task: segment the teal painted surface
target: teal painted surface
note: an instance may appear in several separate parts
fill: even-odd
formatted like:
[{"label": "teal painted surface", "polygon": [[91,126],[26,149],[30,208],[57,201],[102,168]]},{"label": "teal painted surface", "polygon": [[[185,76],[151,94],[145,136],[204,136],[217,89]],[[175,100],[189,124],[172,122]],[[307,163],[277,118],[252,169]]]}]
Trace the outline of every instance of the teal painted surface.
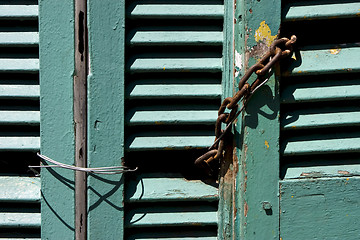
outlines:
[{"label": "teal painted surface", "polygon": [[130,210],[127,214],[125,220],[125,225],[132,228],[139,227],[159,227],[182,226],[190,226],[194,225],[203,226],[214,225],[216,226],[218,221],[217,216],[217,211],[216,207],[201,205],[199,205],[195,210],[194,207],[181,207],[183,206],[175,207],[155,207],[143,208],[139,207],[134,210]]},{"label": "teal painted surface", "polygon": [[[57,161],[67,164],[74,165],[74,136],[73,113],[73,87],[74,65],[74,1],[50,1],[40,0],[39,4],[40,20],[39,30],[40,32],[40,57],[41,125],[41,153]],[[41,211],[42,231],[41,235],[42,239],[74,239],[74,172],[68,170],[57,168],[52,169],[45,169],[41,171],[41,182],[42,202]]]},{"label": "teal painted surface", "polygon": [[16,46],[34,46],[38,45],[39,40],[39,36],[38,32],[0,32],[0,46],[4,47],[5,46],[11,47]]},{"label": "teal painted surface", "polygon": [[16,213],[12,212],[10,213],[4,212],[6,213],[2,212],[0,214],[0,228],[20,228],[18,227],[25,228],[40,228],[41,218],[41,214],[39,213]]},{"label": "teal painted surface", "polygon": [[221,88],[220,84],[201,84],[191,83],[191,79],[187,81],[183,81],[184,83],[179,84],[179,82],[172,83],[171,81],[158,81],[153,83],[148,81],[137,81],[130,83],[127,87],[127,96],[132,99],[151,98],[191,98],[214,99],[218,99],[221,95]]},{"label": "teal painted surface", "polygon": [[345,164],[345,162],[342,158],[335,162],[339,164],[334,164],[331,160],[326,162],[326,159],[320,159],[314,159],[318,161],[321,160],[329,165],[311,166],[296,166],[296,162],[292,165],[288,166],[285,174],[284,179],[295,179],[308,178],[331,177],[357,176],[360,176],[360,165],[358,164],[359,160],[353,159],[353,163],[358,163],[356,164]]},{"label": "teal painted surface", "polygon": [[223,18],[224,10],[223,5],[219,5],[193,4],[135,4],[137,5],[131,8],[130,16],[135,18],[167,18],[165,19],[174,18],[182,18],[180,19],[189,18],[202,18],[206,19]]},{"label": "teal painted surface", "polygon": [[5,136],[7,137],[0,137],[0,151],[38,151],[40,148],[40,138],[38,137],[31,137],[19,136],[15,137],[9,136]]},{"label": "teal painted surface", "polygon": [[40,112],[38,111],[0,111],[0,124],[3,125],[39,125],[40,123]]},{"label": "teal painted surface", "polygon": [[0,176],[0,202],[36,203],[40,201],[40,179],[36,177],[28,178],[30,177],[16,177]]},{"label": "teal painted surface", "polygon": [[128,143],[128,151],[137,151],[158,150],[177,150],[201,148],[205,148],[211,145],[214,140],[214,136],[182,136],[181,134],[172,136],[159,136],[154,133],[153,136],[147,136],[149,137],[144,136],[130,137]]},{"label": "teal painted surface", "polygon": [[205,124],[209,125],[209,124],[213,125],[214,121],[217,117],[217,111],[211,110],[205,111],[207,110],[175,110],[171,111],[171,110],[166,111],[166,110],[161,111],[153,110],[144,111],[140,110],[136,110],[131,117],[129,123],[131,125],[154,125],[165,124],[169,125],[169,124],[173,125],[178,124]]},{"label": "teal painted surface", "polygon": [[356,239],[360,234],[358,223],[359,190],[360,185],[359,178],[355,177],[348,178],[317,179],[286,181],[281,181],[281,213],[280,217],[281,233],[282,240],[295,239],[299,239],[299,235],[303,239]]},{"label": "teal painted surface", "polygon": [[38,6],[36,5],[1,5],[0,8],[0,19],[9,19],[13,18],[25,20],[30,19],[36,19],[38,16]]},{"label": "teal painted surface", "polygon": [[[118,166],[122,164],[124,155],[124,65],[125,36],[124,32],[125,8],[125,1],[88,1],[89,58],[90,64],[88,83],[88,163],[89,167]],[[117,175],[111,175],[89,176],[88,181],[89,188],[88,189],[88,239],[123,239],[123,192],[124,182],[122,173]]]},{"label": "teal painted surface", "polygon": [[169,174],[168,175],[164,174],[158,175],[142,174],[133,179],[130,177],[126,184],[126,190],[125,200],[128,202],[157,202],[180,201],[218,201],[218,190],[215,186],[208,185],[199,180],[185,180],[181,175]]},{"label": "teal painted surface", "polygon": [[39,85],[15,85],[11,84],[13,85],[0,85],[0,99],[24,99],[35,100],[39,99],[40,93],[40,89]]},{"label": "teal painted surface", "polygon": [[332,80],[319,81],[307,83],[294,83],[287,87],[282,90],[281,99],[282,103],[310,102],[329,101],[345,100],[360,99],[360,83],[358,79],[347,80],[345,76],[343,77],[339,77],[336,81]]},{"label": "teal painted surface", "polygon": [[222,58],[138,58],[130,65],[130,71],[135,73],[156,72],[179,72],[183,71],[194,72],[218,72],[222,70]]},{"label": "teal painted surface", "polygon": [[360,144],[359,146],[360,137],[356,136],[359,135],[355,133],[355,136],[346,136],[338,135],[334,134],[329,136],[325,135],[306,136],[305,139],[297,138],[296,137],[287,139],[283,144],[283,155],[294,155],[317,154],[322,154],[356,152],[360,152]]},{"label": "teal painted surface", "polygon": [[313,20],[335,18],[343,18],[358,17],[359,15],[360,3],[356,2],[342,2],[334,3],[322,1],[312,1],[310,6],[307,1],[301,2],[289,1],[291,2],[284,6],[284,12],[283,21]]},{"label": "teal painted surface", "polygon": [[4,71],[8,72],[27,73],[35,73],[39,71],[39,60],[37,59],[11,59],[1,58],[0,61],[0,72],[4,72]]},{"label": "teal painted surface", "polygon": [[288,129],[286,130],[295,129],[293,130],[300,129],[305,129],[325,127],[331,127],[354,126],[360,126],[360,110],[352,109],[353,110],[342,111],[345,109],[340,109],[332,108],[331,111],[333,112],[328,112],[322,113],[320,109],[318,114],[313,112],[313,111],[309,113],[305,111],[301,111],[291,112],[286,113],[286,118],[282,119],[281,124],[283,129]]},{"label": "teal painted surface", "polygon": [[348,47],[344,48],[325,49],[315,50],[305,49],[300,52],[300,56],[297,56],[297,60],[293,62],[287,70],[283,72],[283,75],[288,76],[288,75],[299,76],[314,74],[328,74],[335,73],[360,72],[360,65],[358,60],[360,52],[360,47]]},{"label": "teal painted surface", "polygon": [[[201,234],[200,232],[199,237],[194,237],[190,236],[193,234],[189,234],[188,236],[180,237],[181,238],[175,237],[168,237],[169,234],[163,235],[161,235],[166,237],[161,237],[162,240],[217,240],[217,238],[215,237],[203,237],[204,234]],[[156,240],[160,239],[158,237],[154,238],[152,238],[144,237],[143,235],[139,234],[138,235],[134,235],[128,239],[131,240]],[[206,235],[206,232],[205,233]]]},{"label": "teal painted surface", "polygon": [[171,46],[172,45],[195,45],[193,44],[200,45],[222,45],[223,41],[223,33],[214,31],[209,32],[199,31],[193,31],[189,32],[183,31],[137,31],[134,35],[130,40],[130,45],[167,45]]},{"label": "teal painted surface", "polygon": [[[278,196],[279,164],[279,96],[277,80],[273,73],[266,85],[260,89],[251,99],[242,118],[236,125],[237,132],[236,137],[239,150],[239,171],[236,185],[237,201],[236,229],[240,229],[235,239],[279,239],[279,200]],[[261,1],[248,0],[237,3],[235,33],[235,57],[236,81],[238,82],[244,72],[260,58],[265,54],[278,31],[281,15],[281,1]],[[266,201],[272,205],[271,210],[265,211],[262,204]]]}]

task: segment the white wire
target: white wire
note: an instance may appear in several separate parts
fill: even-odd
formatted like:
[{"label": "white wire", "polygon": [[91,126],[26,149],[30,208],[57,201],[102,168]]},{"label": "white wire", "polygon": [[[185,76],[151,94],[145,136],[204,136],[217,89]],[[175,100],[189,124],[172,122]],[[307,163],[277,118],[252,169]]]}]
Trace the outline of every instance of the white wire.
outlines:
[{"label": "white wire", "polygon": [[63,163],[58,162],[50,158],[39,153],[37,153],[37,157],[38,156],[42,159],[52,163],[56,165],[49,165],[33,166],[29,166],[29,168],[48,168],[59,167],[76,171],[80,171],[85,172],[99,174],[118,174],[126,172],[131,172],[135,171],[139,168],[137,167],[134,169],[129,169],[128,167],[124,166],[101,167],[93,168],[89,168],[77,167],[72,165],[68,165]]}]

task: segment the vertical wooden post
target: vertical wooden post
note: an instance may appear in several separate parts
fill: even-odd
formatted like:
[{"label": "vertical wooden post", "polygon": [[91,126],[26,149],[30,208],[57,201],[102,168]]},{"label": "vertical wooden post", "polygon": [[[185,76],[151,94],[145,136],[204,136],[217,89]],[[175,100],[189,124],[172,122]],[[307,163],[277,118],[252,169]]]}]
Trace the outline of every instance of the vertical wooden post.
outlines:
[{"label": "vertical wooden post", "polygon": [[[279,239],[279,96],[278,83],[274,73],[266,85],[260,88],[252,97],[241,120],[237,124],[237,145],[240,151],[239,162],[239,173],[237,179],[237,211],[236,222],[241,234],[235,239]],[[244,72],[264,55],[277,36],[281,18],[281,0],[272,1],[256,0],[237,1],[236,11],[235,40],[236,78],[238,82]],[[250,81],[254,80],[255,76]]]},{"label": "vertical wooden post", "polygon": [[[87,75],[88,71],[87,50],[87,17],[86,0],[75,0],[75,49],[75,65],[74,88],[74,113],[75,135],[75,165],[78,167],[87,167]],[[75,171],[75,234],[76,240],[85,240],[87,237],[87,173],[78,171]]]},{"label": "vertical wooden post", "polygon": [[[40,59],[40,96],[41,105],[40,109],[41,117],[41,150],[42,154],[61,162],[72,165],[74,164],[75,149],[74,146],[75,141],[74,137],[73,94],[73,78],[75,61],[74,52],[74,1],[51,1],[39,0],[39,5]],[[74,173],[68,170],[59,168],[49,168],[41,170],[41,191],[42,195],[41,212],[41,239],[74,239]]]},{"label": "vertical wooden post", "polygon": [[[88,157],[89,167],[117,166],[122,165],[122,161],[124,156],[124,76],[125,54],[125,0],[111,1],[113,0],[106,0],[100,1],[94,0],[88,2],[89,53],[89,59],[90,69],[88,83]],[[124,183],[122,174],[117,175],[89,175],[88,180],[89,184],[88,195],[88,199],[89,205],[88,210],[89,214],[88,221],[88,238],[96,240],[101,239],[123,239],[123,219],[124,215],[123,202],[123,193]]]}]

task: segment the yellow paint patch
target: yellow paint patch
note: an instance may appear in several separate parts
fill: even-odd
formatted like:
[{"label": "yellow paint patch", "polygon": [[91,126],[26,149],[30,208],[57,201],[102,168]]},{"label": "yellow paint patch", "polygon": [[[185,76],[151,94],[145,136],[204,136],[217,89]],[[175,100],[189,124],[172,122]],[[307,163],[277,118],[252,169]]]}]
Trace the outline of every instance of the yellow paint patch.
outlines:
[{"label": "yellow paint patch", "polygon": [[268,149],[269,149],[269,145],[268,141],[265,140],[265,145],[267,148]]},{"label": "yellow paint patch", "polygon": [[163,125],[164,123],[160,121],[155,121],[155,124],[158,125]]},{"label": "yellow paint patch", "polygon": [[330,53],[334,55],[338,54],[341,50],[340,48],[336,49],[330,49]]},{"label": "yellow paint patch", "polygon": [[349,181],[349,178],[346,178],[347,181]]},{"label": "yellow paint patch", "polygon": [[163,70],[165,70],[165,67],[163,67]]},{"label": "yellow paint patch", "polygon": [[290,57],[296,61],[297,59],[295,55],[292,55],[294,56]]},{"label": "yellow paint patch", "polygon": [[254,35],[256,43],[257,42],[261,42],[265,43],[269,48],[270,46],[275,39],[276,39],[277,35],[272,36],[271,34],[271,30],[267,24],[263,21],[260,23],[260,27],[255,31],[255,35]]},{"label": "yellow paint patch", "polygon": [[292,126],[293,129],[297,128],[295,127],[297,126]]},{"label": "yellow paint patch", "polygon": [[294,196],[291,196],[292,199]]}]

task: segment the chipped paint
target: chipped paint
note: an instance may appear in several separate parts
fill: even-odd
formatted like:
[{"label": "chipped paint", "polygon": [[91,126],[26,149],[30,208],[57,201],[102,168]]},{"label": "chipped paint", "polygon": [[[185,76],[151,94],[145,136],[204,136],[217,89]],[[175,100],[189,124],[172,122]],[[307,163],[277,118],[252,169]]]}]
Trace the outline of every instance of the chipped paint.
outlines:
[{"label": "chipped paint", "polygon": [[330,49],[330,53],[334,55],[337,55],[339,52],[340,54],[341,48],[336,48],[338,49]]},{"label": "chipped paint", "polygon": [[277,35],[271,35],[271,30],[269,26],[264,22],[266,21],[262,21],[260,24],[260,26],[255,32],[255,36],[254,34],[255,40],[255,41],[259,43],[259,42],[263,42],[264,43],[269,47],[275,39],[276,39]]},{"label": "chipped paint", "polygon": [[248,205],[246,201],[244,203],[244,216],[247,217],[248,209]]},{"label": "chipped paint", "polygon": [[265,140],[265,145],[268,150],[269,148],[269,142]]},{"label": "chipped paint", "polygon": [[340,170],[337,172],[340,174],[348,175],[351,174],[347,171],[344,171]]}]

